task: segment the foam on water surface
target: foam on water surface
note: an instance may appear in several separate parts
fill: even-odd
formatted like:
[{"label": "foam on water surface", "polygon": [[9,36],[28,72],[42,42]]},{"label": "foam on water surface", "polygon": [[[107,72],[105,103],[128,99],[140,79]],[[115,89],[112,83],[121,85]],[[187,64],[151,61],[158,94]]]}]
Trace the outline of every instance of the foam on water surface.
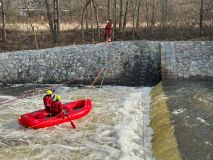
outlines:
[{"label": "foam on water surface", "polygon": [[79,87],[61,87],[56,90],[56,94],[60,94],[63,98],[64,103],[73,100],[89,97],[91,98],[93,104],[93,108],[90,114],[83,118],[74,121],[78,129],[73,130],[69,122],[67,123],[48,128],[35,130],[25,128],[19,125],[17,119],[22,114],[43,108],[42,99],[42,94],[34,96],[34,97],[21,100],[1,106],[0,121],[0,159],[44,159],[74,159],[74,158],[86,160],[93,159],[102,159],[111,160],[124,159],[141,160],[145,158],[148,159],[152,159],[151,144],[151,138],[152,130],[148,127],[149,123],[149,106],[150,100],[149,93],[152,88],[143,88],[111,86],[105,86],[102,88],[94,88],[90,89],[86,87],[77,88]]}]

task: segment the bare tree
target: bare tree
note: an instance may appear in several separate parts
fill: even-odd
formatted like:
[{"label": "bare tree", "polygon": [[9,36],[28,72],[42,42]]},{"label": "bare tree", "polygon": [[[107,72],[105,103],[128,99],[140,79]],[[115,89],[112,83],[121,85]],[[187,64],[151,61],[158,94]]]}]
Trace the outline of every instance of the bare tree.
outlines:
[{"label": "bare tree", "polygon": [[162,11],[161,16],[161,26],[164,28],[166,24],[167,18],[167,14],[168,4],[168,0],[162,0],[161,3],[161,13]]},{"label": "bare tree", "polygon": [[138,2],[137,4],[138,1],[133,1],[132,10],[132,39],[135,39],[135,22],[136,10],[137,6]]},{"label": "bare tree", "polygon": [[122,23],[123,9],[123,0],[120,0],[120,9],[119,22],[119,29],[123,28],[122,27]]},{"label": "bare tree", "polygon": [[203,0],[200,0],[200,20],[199,25],[200,31],[200,35],[202,35],[203,29]]},{"label": "bare tree", "polygon": [[4,9],[4,0],[2,0],[0,1],[1,3],[2,17],[2,41],[5,42],[6,42],[6,19]]},{"label": "bare tree", "polygon": [[156,4],[156,0],[152,0],[152,8],[151,21],[151,27],[153,28],[155,24],[155,10]]},{"label": "bare tree", "polygon": [[123,26],[123,31],[125,29],[127,21],[127,17],[129,4],[129,0],[126,0],[126,6],[124,15]]},{"label": "bare tree", "polygon": [[149,7],[148,0],[145,0],[145,17],[146,23],[146,27],[149,27]]},{"label": "bare tree", "polygon": [[[89,27],[88,24],[88,16],[89,12],[88,14],[88,8],[86,8],[86,12],[85,16],[86,22],[86,29],[87,31]],[[86,4],[87,2],[89,0],[86,0]]]},{"label": "bare tree", "polygon": [[100,32],[99,21],[99,17],[97,5],[95,4],[95,0],[92,0],[93,4],[94,12],[95,10],[95,16],[97,28],[98,38],[99,42],[101,38]]},{"label": "bare tree", "polygon": [[117,14],[116,9],[117,11],[117,0],[114,0],[113,5],[113,37],[115,40],[115,34],[117,22]]},{"label": "bare tree", "polygon": [[[21,38],[24,43],[19,43],[21,48],[25,49],[29,46],[29,50],[32,46],[31,45],[27,45],[28,39],[33,38],[33,48],[39,48],[50,47],[57,43],[66,44],[70,43],[71,44],[81,41],[81,37],[84,44],[86,40],[93,42],[101,40],[101,31],[104,30],[103,26],[106,19],[112,19],[113,25],[113,39],[115,40],[119,38],[124,39],[132,39],[141,38],[141,36],[136,37],[136,32],[139,36],[143,30],[139,27],[142,27],[147,31],[143,33],[143,38],[148,38],[145,36],[150,36],[150,39],[157,37],[153,34],[161,35],[160,39],[167,39],[171,37],[174,39],[181,39],[194,38],[194,36],[199,34],[207,37],[211,40],[213,36],[211,31],[213,24],[212,16],[213,10],[213,0],[0,0],[1,5],[0,8],[0,32],[2,32],[0,39],[6,41],[6,39],[17,43]],[[43,43],[39,43],[41,39],[44,41],[50,36],[51,36],[53,44]],[[48,25],[49,33],[47,34],[43,32],[44,26]],[[80,28],[81,36],[79,40],[77,36],[79,27]],[[21,34],[21,32],[28,33],[29,30],[32,34]],[[26,20],[29,24],[25,24]],[[60,34],[61,30],[64,34]],[[68,32],[70,36],[66,36]],[[4,48],[0,46],[2,51]],[[19,26],[25,26],[22,28]],[[175,28],[176,32],[173,32]]]},{"label": "bare tree", "polygon": [[136,30],[138,30],[140,23],[140,12],[142,0],[139,0],[137,11],[137,17],[136,26]]},{"label": "bare tree", "polygon": [[86,10],[88,6],[92,1],[93,0],[88,0],[85,5],[83,9],[83,11],[81,17],[81,34],[82,38],[82,42],[83,44],[85,40],[84,31],[83,23],[84,21],[84,15]]},{"label": "bare tree", "polygon": [[92,32],[92,43],[96,42],[95,41],[95,35],[93,27],[93,25],[92,16],[93,18],[92,14],[93,16],[92,11],[92,3],[90,3],[90,24]]},{"label": "bare tree", "polygon": [[59,11],[59,0],[54,0],[54,23],[56,35],[56,41],[59,41],[60,28],[60,24]]},{"label": "bare tree", "polygon": [[111,18],[111,0],[107,0],[107,15],[110,20]]},{"label": "bare tree", "polygon": [[53,3],[53,11],[51,10],[51,6],[49,0],[45,0],[45,3],[47,12],[47,16],[49,24],[51,34],[53,38],[54,43],[58,42],[59,35],[60,29],[59,11],[59,2],[58,0],[54,0]]},{"label": "bare tree", "polygon": [[25,7],[27,10],[27,14],[29,18],[30,26],[31,26],[34,38],[34,40],[35,48],[38,49],[39,48],[38,45],[37,36],[35,30],[35,28],[32,23],[32,20],[29,8],[27,0],[23,0],[25,5]]}]

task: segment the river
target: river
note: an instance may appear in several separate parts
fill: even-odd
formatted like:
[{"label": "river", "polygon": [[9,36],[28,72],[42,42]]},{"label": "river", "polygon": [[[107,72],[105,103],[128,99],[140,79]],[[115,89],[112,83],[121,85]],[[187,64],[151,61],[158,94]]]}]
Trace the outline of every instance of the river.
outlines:
[{"label": "river", "polygon": [[181,153],[183,160],[213,160],[213,81],[196,81],[198,82],[192,81],[163,81],[163,87],[167,97],[167,101],[171,114],[171,118],[173,123],[175,127],[175,133],[177,140],[179,149]]},{"label": "river", "polygon": [[[144,159],[149,160],[153,159],[151,149],[151,140],[152,130],[149,126],[150,95],[151,87],[134,87],[112,86],[105,86],[98,88],[89,88],[88,86],[74,87],[60,86],[62,87],[57,88],[56,93],[61,95],[63,104],[72,100],[83,99],[88,97],[91,98],[93,104],[93,108],[89,115],[81,119],[73,121],[76,125],[77,129],[72,129],[70,122],[53,127],[35,130],[20,126],[17,120],[19,116],[27,112],[31,112],[43,108],[42,98],[45,93],[36,94],[32,97],[16,100],[12,102],[1,105],[0,120],[0,159],[7,160],[15,159],[20,160],[26,159],[37,160],[43,159],[48,160],[71,160],[79,159],[84,160],[116,160],[120,159],[125,160],[140,160]],[[0,100],[6,102],[15,99],[15,97],[22,95],[24,91],[28,91],[32,90],[32,85],[26,85],[15,86],[0,90]],[[43,85],[38,88],[42,89]]]}]

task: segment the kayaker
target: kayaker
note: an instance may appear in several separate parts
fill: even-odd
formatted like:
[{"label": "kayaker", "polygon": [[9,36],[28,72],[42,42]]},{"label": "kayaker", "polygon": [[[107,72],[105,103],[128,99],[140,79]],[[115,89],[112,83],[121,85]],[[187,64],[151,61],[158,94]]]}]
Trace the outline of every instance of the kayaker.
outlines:
[{"label": "kayaker", "polygon": [[106,42],[111,42],[112,40],[112,25],[111,18],[108,22],[107,20],[107,25],[105,27],[105,38]]},{"label": "kayaker", "polygon": [[51,116],[56,116],[60,114],[62,112],[63,108],[63,104],[61,102],[61,96],[59,95],[57,95],[55,99],[56,100],[52,102],[51,109],[50,110]]},{"label": "kayaker", "polygon": [[50,114],[50,110],[52,103],[53,100],[55,96],[52,96],[52,95],[54,91],[55,90],[47,90],[47,92],[45,96],[43,97],[43,101],[45,108],[45,114],[48,115]]}]

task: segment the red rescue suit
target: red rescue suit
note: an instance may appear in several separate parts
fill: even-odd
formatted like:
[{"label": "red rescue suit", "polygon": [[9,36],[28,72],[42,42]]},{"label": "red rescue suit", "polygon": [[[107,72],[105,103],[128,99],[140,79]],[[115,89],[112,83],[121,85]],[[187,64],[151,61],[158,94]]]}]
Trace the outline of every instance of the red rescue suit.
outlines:
[{"label": "red rescue suit", "polygon": [[52,103],[50,113],[51,111],[51,116],[56,116],[60,114],[62,112],[63,108],[63,104],[59,101],[53,101]]},{"label": "red rescue suit", "polygon": [[45,95],[43,98],[44,105],[45,107],[45,111],[50,112],[50,109],[52,104],[53,98],[52,99],[51,95]]},{"label": "red rescue suit", "polygon": [[106,41],[109,41],[107,42],[111,41],[112,31],[112,23],[108,22],[110,23],[107,23],[106,27],[105,25],[105,35]]}]

